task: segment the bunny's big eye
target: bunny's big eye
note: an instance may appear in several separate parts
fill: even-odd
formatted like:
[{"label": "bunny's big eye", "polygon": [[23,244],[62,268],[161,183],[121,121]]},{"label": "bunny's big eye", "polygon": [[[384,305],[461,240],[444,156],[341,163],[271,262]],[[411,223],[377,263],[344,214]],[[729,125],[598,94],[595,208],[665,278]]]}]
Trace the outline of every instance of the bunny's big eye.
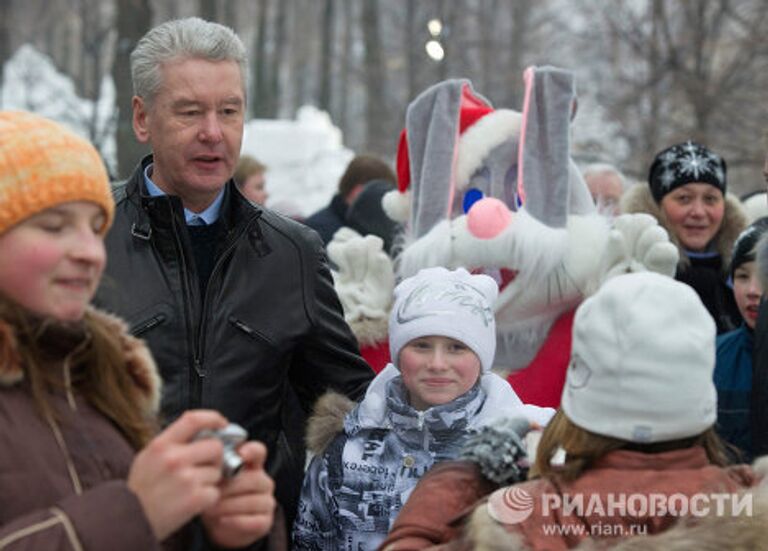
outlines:
[{"label": "bunny's big eye", "polygon": [[483,192],[476,188],[471,188],[466,191],[464,195],[462,207],[465,214],[469,211],[473,204],[483,198],[484,195]]}]

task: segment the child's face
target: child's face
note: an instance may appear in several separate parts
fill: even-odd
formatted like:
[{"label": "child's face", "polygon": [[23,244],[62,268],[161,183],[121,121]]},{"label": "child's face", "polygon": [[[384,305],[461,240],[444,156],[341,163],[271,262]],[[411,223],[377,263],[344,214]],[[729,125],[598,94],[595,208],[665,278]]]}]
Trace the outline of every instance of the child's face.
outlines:
[{"label": "child's face", "polygon": [[451,338],[440,336],[427,336],[411,340],[401,351],[399,357],[399,366],[403,381],[408,391],[411,405],[418,410],[424,410],[432,406],[449,403],[472,388],[478,379],[481,368],[480,360],[472,350],[461,342]]},{"label": "child's face", "polygon": [[757,273],[756,265],[755,261],[751,261],[742,264],[734,270],[733,279],[733,291],[736,302],[741,315],[744,319],[749,328],[754,329],[757,319],[760,300],[762,293],[762,288]]},{"label": "child's face", "polygon": [[104,211],[92,202],[78,201],[61,204],[29,217],[0,236],[0,291],[30,311],[68,321],[80,319],[95,292],[106,262],[106,255],[103,241]]}]

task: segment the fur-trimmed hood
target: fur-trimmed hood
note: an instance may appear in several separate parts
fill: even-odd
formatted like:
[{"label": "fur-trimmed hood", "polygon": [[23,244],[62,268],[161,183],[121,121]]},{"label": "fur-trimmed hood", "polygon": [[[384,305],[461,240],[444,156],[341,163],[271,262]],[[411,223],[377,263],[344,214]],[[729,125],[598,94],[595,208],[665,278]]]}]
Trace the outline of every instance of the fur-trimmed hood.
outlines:
[{"label": "fur-trimmed hood", "polygon": [[[132,336],[123,320],[94,308],[89,308],[86,312],[86,317],[97,324],[103,325],[108,332],[118,336],[125,358],[125,366],[135,384],[135,401],[142,412],[154,414],[159,410],[161,382],[156,365],[149,350],[143,341]],[[0,316],[0,388],[13,386],[20,383],[25,375],[20,353],[16,329]]]},{"label": "fur-trimmed hood", "polygon": [[[660,207],[653,198],[648,185],[637,184],[625,192],[621,200],[621,213],[646,213],[655,217],[661,226],[665,228],[669,235],[670,241],[678,247],[680,260],[678,266],[682,268],[686,267],[690,262],[677,236],[672,232]],[[729,267],[733,243],[738,236],[748,224],[747,216],[738,198],[726,192],[725,197],[725,210],[722,225],[715,237],[715,248],[722,258],[723,271],[727,271]]]},{"label": "fur-trimmed hood", "polygon": [[355,406],[355,402],[343,395],[333,391],[329,391],[319,398],[313,407],[313,411],[307,425],[306,442],[308,451],[316,455],[320,455],[335,437],[344,430],[344,420],[346,416]]}]

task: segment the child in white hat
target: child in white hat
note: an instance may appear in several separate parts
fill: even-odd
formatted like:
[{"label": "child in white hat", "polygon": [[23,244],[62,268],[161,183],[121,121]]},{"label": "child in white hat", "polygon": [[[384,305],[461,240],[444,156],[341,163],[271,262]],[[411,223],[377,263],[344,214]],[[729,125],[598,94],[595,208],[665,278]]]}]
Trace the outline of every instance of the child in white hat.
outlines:
[{"label": "child in white hat", "polygon": [[[500,489],[476,510],[467,532],[497,541],[513,542],[527,549],[568,549],[587,539],[621,538],[665,532],[683,516],[714,514],[717,500],[722,500],[730,515],[739,491],[755,484],[756,476],[748,466],[725,468],[725,455],[713,428],[716,418],[717,397],[712,377],[715,360],[715,324],[693,288],[667,277],[648,272],[615,276],[577,309],[574,325],[573,346],[561,408],[544,431],[530,475],[534,480]],[[564,464],[552,461],[560,449],[565,453]],[[472,541],[471,548],[482,548]]]},{"label": "child in white hat", "polygon": [[499,291],[496,282],[486,275],[472,275],[463,269],[428,268],[397,286],[388,329],[392,362],[372,382],[362,402],[347,413],[351,405],[338,395],[328,395],[319,403],[309,428],[308,445],[316,453],[306,473],[298,514],[293,533],[293,549],[376,549],[421,476],[435,463],[455,458],[467,437],[486,425],[505,417],[527,417],[529,421],[546,424],[553,410],[523,405],[507,382],[491,372],[496,344],[493,304]]}]

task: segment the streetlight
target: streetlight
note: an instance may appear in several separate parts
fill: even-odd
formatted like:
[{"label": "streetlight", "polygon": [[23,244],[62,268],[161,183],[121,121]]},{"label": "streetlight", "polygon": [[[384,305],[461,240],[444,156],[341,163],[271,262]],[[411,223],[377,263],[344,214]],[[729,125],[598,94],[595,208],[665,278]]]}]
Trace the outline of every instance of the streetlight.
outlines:
[{"label": "streetlight", "polygon": [[427,24],[427,28],[432,36],[435,37],[439,36],[441,32],[443,27],[442,22],[438,19],[431,19]]},{"label": "streetlight", "polygon": [[439,19],[433,18],[427,22],[427,28],[432,38],[425,43],[425,49],[428,56],[434,61],[439,62],[443,60],[445,56],[445,51],[439,39],[443,31],[443,24]]},{"label": "streetlight", "polygon": [[426,52],[431,59],[438,62],[443,60],[445,54],[443,46],[438,41],[433,39],[428,41],[425,45]]}]

